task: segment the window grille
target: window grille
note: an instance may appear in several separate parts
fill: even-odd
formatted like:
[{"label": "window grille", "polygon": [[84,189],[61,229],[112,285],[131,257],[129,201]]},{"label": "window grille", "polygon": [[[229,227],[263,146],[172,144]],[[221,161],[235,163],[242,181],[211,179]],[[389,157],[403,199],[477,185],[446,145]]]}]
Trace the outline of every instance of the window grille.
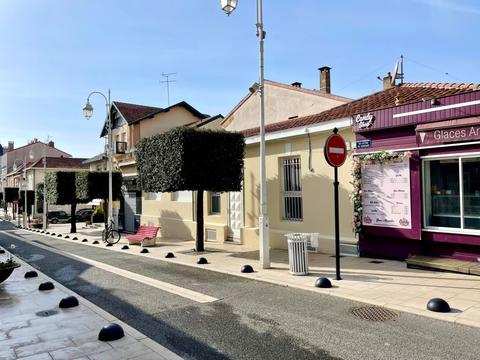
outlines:
[{"label": "window grille", "polygon": [[287,158],[282,160],[282,205],[283,219],[291,221],[303,221],[302,196],[301,174],[300,161],[300,157],[295,157],[293,158]]},{"label": "window grille", "polygon": [[220,200],[221,202],[221,196],[220,192],[211,192],[210,195],[211,195],[210,204],[210,214],[215,214],[217,215],[221,213]]}]

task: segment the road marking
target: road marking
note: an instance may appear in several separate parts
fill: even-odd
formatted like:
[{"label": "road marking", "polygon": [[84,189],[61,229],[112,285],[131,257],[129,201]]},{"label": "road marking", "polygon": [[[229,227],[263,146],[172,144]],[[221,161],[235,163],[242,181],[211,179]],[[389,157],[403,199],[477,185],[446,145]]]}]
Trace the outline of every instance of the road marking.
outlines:
[{"label": "road marking", "polygon": [[[165,282],[158,280],[129,271],[100,262],[73,254],[69,253],[38,243],[28,242],[31,244],[44,249],[85,263],[92,266],[112,273],[159,289],[200,303],[208,303],[218,301],[219,299],[188,289],[184,288]],[[22,241],[26,241],[26,239],[20,236],[4,231],[0,231],[2,233]]]}]

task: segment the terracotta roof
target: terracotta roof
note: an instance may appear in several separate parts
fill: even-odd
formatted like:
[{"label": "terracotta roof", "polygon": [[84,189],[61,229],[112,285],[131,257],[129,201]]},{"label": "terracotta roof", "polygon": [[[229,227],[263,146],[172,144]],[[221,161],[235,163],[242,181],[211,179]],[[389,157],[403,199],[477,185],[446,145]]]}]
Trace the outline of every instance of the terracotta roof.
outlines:
[{"label": "terracotta roof", "polygon": [[[352,101],[352,99],[332,94],[327,94],[321,91],[304,88],[299,87],[274,81],[265,79],[264,82],[269,85],[280,87],[286,89],[305,93],[322,97],[340,101],[347,102]],[[249,98],[254,94],[250,91],[245,97],[241,99],[225,117],[221,124],[223,124],[231,115],[233,113]]]},{"label": "terracotta roof", "polygon": [[[401,105],[417,102],[423,99],[430,99],[458,94],[476,90],[480,90],[480,84],[448,83],[405,83],[386,90],[381,91],[333,108],[317,114],[296,118],[275,123],[265,126],[265,132],[273,132],[293,128],[301,127],[319,123],[326,121],[347,118],[360,113],[368,112],[397,106],[399,100]],[[247,137],[253,136],[259,134],[259,127],[248,129],[242,132]]]},{"label": "terracotta roof", "polygon": [[[84,169],[88,169],[89,167],[88,165],[83,163],[87,158],[76,158],[54,157],[47,157],[46,167],[49,169],[56,168],[69,168]],[[34,168],[43,168],[43,157],[34,163],[31,167]]]},{"label": "terracotta roof", "polygon": [[115,101],[113,103],[115,106],[121,113],[124,118],[129,124],[145,117],[151,114],[162,110],[162,108],[155,107],[136,104],[127,103]]},{"label": "terracotta roof", "polygon": [[11,154],[17,151],[18,150],[30,147],[31,146],[38,144],[42,144],[45,146],[47,146],[56,150],[64,154],[68,157],[71,157],[71,154],[65,152],[53,146],[53,147],[41,141],[37,140],[37,141],[29,143],[13,149],[14,150],[8,151],[6,152],[10,154]]}]

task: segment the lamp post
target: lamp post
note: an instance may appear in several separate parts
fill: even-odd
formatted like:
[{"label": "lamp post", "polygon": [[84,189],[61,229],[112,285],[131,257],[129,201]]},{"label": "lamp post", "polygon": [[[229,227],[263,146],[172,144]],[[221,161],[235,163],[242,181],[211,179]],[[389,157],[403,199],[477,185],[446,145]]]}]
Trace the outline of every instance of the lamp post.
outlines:
[{"label": "lamp post", "polygon": [[[270,264],[269,225],[267,206],[266,172],[265,153],[265,114],[264,91],[264,41],[266,34],[263,28],[263,4],[262,0],[256,0],[256,35],[259,40],[259,86],[258,91],[260,95],[260,184],[260,202],[259,225],[259,242],[260,262],[261,268],[269,268]],[[222,9],[229,16],[236,8],[238,0],[221,0]]]},{"label": "lamp post", "polygon": [[110,100],[110,88],[108,91],[108,97],[103,94],[103,93],[95,91],[90,93],[87,98],[86,104],[83,109],[83,113],[86,119],[88,120],[92,117],[93,113],[93,107],[89,101],[91,95],[95,94],[100,95],[105,99],[106,105],[106,122],[108,135],[107,136],[107,149],[106,149],[108,161],[109,187],[108,212],[108,223],[113,222],[113,210],[112,181],[112,167],[113,169],[112,160],[113,149],[112,134],[112,126],[110,114],[111,101]]},{"label": "lamp post", "polygon": [[[27,226],[27,209],[28,205],[27,200],[27,192],[28,188],[27,185],[28,185],[26,172],[27,160],[27,154],[25,154],[24,160],[18,159],[14,160],[13,170],[16,171],[18,167],[17,166],[17,162],[22,162],[23,164],[23,168],[24,188],[25,186],[24,193],[24,205],[23,224],[24,228],[28,227]],[[28,158],[33,161],[34,156],[33,152],[31,149],[28,153]]]},{"label": "lamp post", "polygon": [[43,152],[43,164],[44,172],[43,193],[43,231],[47,230],[48,226],[47,209],[46,185],[46,180],[45,182],[46,177],[47,161],[47,148],[49,141],[49,137],[47,137],[47,139],[44,145]]}]

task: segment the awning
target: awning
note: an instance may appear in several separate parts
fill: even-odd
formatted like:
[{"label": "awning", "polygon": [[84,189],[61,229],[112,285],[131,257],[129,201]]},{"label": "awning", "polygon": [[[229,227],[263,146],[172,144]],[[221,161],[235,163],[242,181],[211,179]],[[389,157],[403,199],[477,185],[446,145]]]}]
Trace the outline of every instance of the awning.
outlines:
[{"label": "awning", "polygon": [[473,125],[480,125],[480,117],[469,117],[467,118],[448,120],[441,121],[417,125],[415,130],[416,132],[450,128],[466,126]]}]

